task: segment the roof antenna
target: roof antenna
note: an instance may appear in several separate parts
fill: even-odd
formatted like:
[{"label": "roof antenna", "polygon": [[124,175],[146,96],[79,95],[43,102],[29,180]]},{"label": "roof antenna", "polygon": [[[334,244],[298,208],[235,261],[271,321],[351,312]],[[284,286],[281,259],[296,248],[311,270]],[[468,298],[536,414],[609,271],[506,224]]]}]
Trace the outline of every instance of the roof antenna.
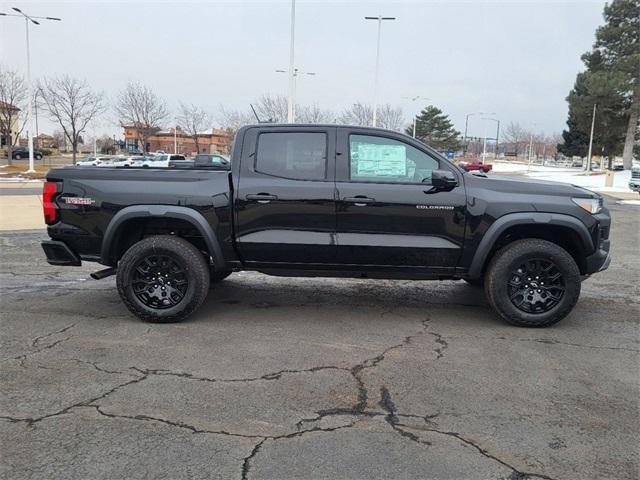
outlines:
[{"label": "roof antenna", "polygon": [[258,123],[266,123],[261,121],[253,105],[251,104],[250,103],[251,110],[252,108],[253,113],[256,118]]}]

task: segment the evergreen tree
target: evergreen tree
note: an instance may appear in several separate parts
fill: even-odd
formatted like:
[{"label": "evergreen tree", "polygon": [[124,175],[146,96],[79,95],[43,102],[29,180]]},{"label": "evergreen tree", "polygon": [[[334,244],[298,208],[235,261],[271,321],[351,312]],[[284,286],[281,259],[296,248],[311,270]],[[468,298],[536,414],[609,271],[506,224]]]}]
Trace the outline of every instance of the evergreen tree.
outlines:
[{"label": "evergreen tree", "polygon": [[588,70],[578,74],[574,88],[567,98],[569,105],[568,129],[563,132],[565,146],[559,146],[560,151],[568,155],[576,154],[580,155],[587,151],[593,107],[597,103],[593,151],[610,157],[622,153],[624,158],[625,168],[630,168],[634,141],[638,133],[638,121],[640,110],[640,0],[615,0],[604,7],[605,25],[598,28],[593,50],[581,56]]},{"label": "evergreen tree", "polygon": [[[416,118],[416,138],[427,144],[438,151],[455,151],[461,149],[461,144],[459,139],[460,133],[454,128],[452,123],[447,116],[437,107],[431,105],[424,108]],[[407,135],[412,135],[413,131],[413,124],[406,129]]]}]

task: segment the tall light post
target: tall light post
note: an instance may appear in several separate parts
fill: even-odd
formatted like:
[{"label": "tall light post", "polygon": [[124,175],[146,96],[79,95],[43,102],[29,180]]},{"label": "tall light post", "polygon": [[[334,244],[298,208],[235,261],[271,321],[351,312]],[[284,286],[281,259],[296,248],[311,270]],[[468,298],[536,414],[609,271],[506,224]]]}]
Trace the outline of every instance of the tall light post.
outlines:
[{"label": "tall light post", "polygon": [[377,16],[366,16],[365,19],[368,20],[376,20],[378,23],[377,39],[376,60],[375,66],[374,87],[374,92],[373,115],[372,125],[374,128],[377,124],[377,114],[378,92],[379,61],[380,51],[381,29],[381,25],[383,20],[395,20],[397,17],[384,17],[379,15]]},{"label": "tall light post", "polygon": [[295,115],[295,70],[294,66],[295,62],[294,52],[295,36],[295,0],[291,0],[290,38],[289,63],[289,68],[288,73],[289,73],[288,96],[288,108],[287,119],[288,123],[293,123]]},{"label": "tall light post", "polygon": [[[418,95],[416,96],[404,96],[401,98],[407,99],[413,102],[420,99],[421,100],[431,100],[427,97],[425,97]],[[414,115],[413,122],[412,137],[416,139],[416,127],[417,115]]]},{"label": "tall light post", "polygon": [[500,122],[498,119],[486,117],[484,117],[481,119],[487,121],[492,121],[496,122],[497,126],[495,142],[495,156],[497,159],[498,149],[498,142],[500,126]]},{"label": "tall light post", "polygon": [[466,114],[465,119],[465,128],[463,140],[464,146],[463,150],[463,154],[466,154],[467,148],[467,139],[468,125],[469,117],[475,115],[496,115],[496,113],[494,112],[472,112],[474,113],[470,113]]},{"label": "tall light post", "polygon": [[[314,76],[317,74],[314,72],[300,72],[298,68],[294,68],[292,77],[293,79],[293,87],[290,91],[289,95],[289,99],[291,104],[291,108],[288,112],[288,123],[295,123],[295,113],[296,115],[295,107],[296,97],[297,79],[298,75],[303,75]],[[284,70],[279,69],[275,71],[278,73],[289,73]]]},{"label": "tall light post", "polygon": [[586,171],[589,172],[591,171],[592,159],[592,149],[594,133],[595,120],[596,114],[597,104],[594,104],[593,109],[592,120],[591,125],[589,145],[588,149],[587,164]]},{"label": "tall light post", "polygon": [[29,168],[26,173],[35,172],[34,163],[33,140],[33,87],[31,79],[30,52],[29,29],[29,24],[30,22],[36,25],[41,25],[36,19],[41,20],[61,21],[61,19],[56,17],[49,17],[29,16],[16,7],[11,8],[19,14],[9,14],[0,12],[0,16],[5,16],[24,17],[26,30],[26,43],[27,65],[27,74],[28,96],[27,131],[29,154]]}]

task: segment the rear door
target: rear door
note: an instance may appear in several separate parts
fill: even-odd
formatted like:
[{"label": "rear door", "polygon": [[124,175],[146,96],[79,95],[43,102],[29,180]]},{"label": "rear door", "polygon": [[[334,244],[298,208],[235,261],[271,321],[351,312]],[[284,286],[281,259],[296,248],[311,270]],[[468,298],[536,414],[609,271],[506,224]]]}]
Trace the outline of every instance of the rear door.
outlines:
[{"label": "rear door", "polygon": [[248,264],[271,264],[275,266],[289,264],[323,264],[334,263],[336,257],[335,234],[336,221],[335,208],[335,127],[275,128],[250,128],[245,134],[241,156],[240,175],[235,202],[237,242],[241,258]]},{"label": "rear door", "polygon": [[[462,176],[455,168],[418,142],[393,132],[348,128],[339,128],[337,141],[338,161],[336,168],[338,262],[344,264],[395,267],[415,267],[437,273],[451,273],[459,260],[464,239],[466,199]],[[431,186],[431,172],[439,169],[451,170],[458,180],[458,185],[447,190],[438,190]]]}]

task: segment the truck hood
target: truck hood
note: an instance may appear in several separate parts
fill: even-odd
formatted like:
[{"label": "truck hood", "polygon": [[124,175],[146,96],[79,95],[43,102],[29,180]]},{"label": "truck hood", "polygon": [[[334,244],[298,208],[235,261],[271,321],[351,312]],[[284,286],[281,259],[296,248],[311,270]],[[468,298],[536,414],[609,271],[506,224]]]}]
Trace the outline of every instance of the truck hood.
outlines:
[{"label": "truck hood", "polygon": [[598,198],[601,196],[596,193],[579,186],[568,183],[534,179],[526,177],[494,176],[482,176],[471,174],[466,174],[465,178],[472,186],[496,191],[506,193],[518,193],[532,195],[548,195],[570,197],[585,197]]}]

